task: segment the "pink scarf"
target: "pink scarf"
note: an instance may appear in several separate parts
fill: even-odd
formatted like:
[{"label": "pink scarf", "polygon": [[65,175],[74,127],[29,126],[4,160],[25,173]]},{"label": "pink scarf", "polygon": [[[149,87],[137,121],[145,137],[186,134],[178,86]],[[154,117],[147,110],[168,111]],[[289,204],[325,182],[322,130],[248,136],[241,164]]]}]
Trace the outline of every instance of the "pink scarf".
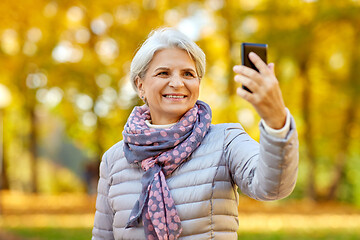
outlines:
[{"label": "pink scarf", "polygon": [[147,239],[178,239],[182,231],[181,222],[176,209],[174,201],[171,195],[165,178],[174,171],[184,162],[185,162],[201,143],[207,132],[211,123],[211,108],[205,103],[198,100],[194,106],[189,111],[185,113],[178,123],[166,129],[158,129],[150,128],[146,125],[145,120],[150,120],[150,115],[149,108],[145,105],[139,107],[135,107],[130,115],[123,131],[124,147],[125,157],[130,164],[141,162],[141,166],[145,172],[142,178],[142,192],[131,213],[126,228],[137,226],[142,218],[145,234]]}]

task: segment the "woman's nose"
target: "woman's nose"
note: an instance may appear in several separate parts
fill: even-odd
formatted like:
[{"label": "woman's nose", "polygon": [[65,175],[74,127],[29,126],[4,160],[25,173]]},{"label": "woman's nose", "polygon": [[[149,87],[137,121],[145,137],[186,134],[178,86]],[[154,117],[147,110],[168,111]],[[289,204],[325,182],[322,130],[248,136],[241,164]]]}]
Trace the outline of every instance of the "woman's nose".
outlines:
[{"label": "woman's nose", "polygon": [[184,86],[183,80],[182,80],[180,76],[172,76],[170,79],[169,86],[176,88],[178,88]]}]

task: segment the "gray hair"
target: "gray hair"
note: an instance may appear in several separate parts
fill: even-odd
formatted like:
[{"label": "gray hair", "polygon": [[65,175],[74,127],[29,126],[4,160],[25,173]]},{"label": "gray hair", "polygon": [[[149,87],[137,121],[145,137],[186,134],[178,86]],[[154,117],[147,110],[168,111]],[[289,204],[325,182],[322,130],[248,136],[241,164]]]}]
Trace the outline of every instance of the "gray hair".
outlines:
[{"label": "gray hair", "polygon": [[145,42],[141,46],[135,55],[131,63],[130,72],[130,79],[133,86],[136,91],[138,90],[135,82],[137,76],[143,78],[154,55],[157,51],[168,48],[178,48],[187,51],[191,58],[194,60],[197,74],[200,80],[205,74],[206,60],[205,55],[201,48],[193,41],[184,34],[177,30],[172,28],[160,28],[162,29],[155,30],[151,32]]}]

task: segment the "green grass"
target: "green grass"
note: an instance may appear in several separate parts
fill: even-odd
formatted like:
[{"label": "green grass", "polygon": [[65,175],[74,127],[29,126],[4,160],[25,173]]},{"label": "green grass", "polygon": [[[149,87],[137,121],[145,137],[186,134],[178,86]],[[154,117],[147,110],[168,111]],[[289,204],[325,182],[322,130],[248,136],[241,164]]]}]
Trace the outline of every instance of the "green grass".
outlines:
[{"label": "green grass", "polygon": [[91,233],[92,229],[93,228],[11,228],[6,230],[9,230],[7,231],[14,234],[15,235],[31,240],[65,240],[63,239],[70,240],[90,240],[92,235]]},{"label": "green grass", "polygon": [[360,233],[352,231],[313,231],[311,232],[283,232],[261,233],[241,233],[237,235],[239,235],[238,240],[360,240]]},{"label": "green grass", "polygon": [[[300,232],[280,232],[258,233],[248,233],[240,232],[239,235],[238,240],[356,240],[360,239],[360,231],[334,231],[330,230],[328,231],[322,231]],[[8,228],[7,231],[28,240],[91,240],[91,228]]]}]

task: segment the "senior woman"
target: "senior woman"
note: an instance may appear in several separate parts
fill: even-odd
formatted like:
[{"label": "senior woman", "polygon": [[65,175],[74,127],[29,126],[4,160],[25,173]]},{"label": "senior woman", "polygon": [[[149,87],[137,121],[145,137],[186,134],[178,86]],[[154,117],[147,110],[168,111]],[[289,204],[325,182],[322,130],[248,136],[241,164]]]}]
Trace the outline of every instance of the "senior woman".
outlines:
[{"label": "senior woman", "polygon": [[272,64],[267,65],[255,54],[250,54],[250,58],[260,71],[259,73],[245,66],[235,66],[235,81],[245,84],[252,92],[252,94],[239,87],[237,93],[253,105],[262,119],[260,125],[260,144],[252,139],[238,123],[211,125],[211,108],[204,102],[198,100],[200,83],[205,71],[205,54],[195,43],[177,30],[165,28],[151,33],[134,57],[131,66],[131,81],[145,105],[134,108],[128,119],[123,132],[123,140],[114,145],[104,154],[100,167],[100,175],[93,233],[93,239],[237,239],[238,219],[238,200],[237,185],[244,194],[254,199],[267,201],[284,198],[292,192],[297,178],[298,156],[298,141],[294,121],[284,104]]}]

